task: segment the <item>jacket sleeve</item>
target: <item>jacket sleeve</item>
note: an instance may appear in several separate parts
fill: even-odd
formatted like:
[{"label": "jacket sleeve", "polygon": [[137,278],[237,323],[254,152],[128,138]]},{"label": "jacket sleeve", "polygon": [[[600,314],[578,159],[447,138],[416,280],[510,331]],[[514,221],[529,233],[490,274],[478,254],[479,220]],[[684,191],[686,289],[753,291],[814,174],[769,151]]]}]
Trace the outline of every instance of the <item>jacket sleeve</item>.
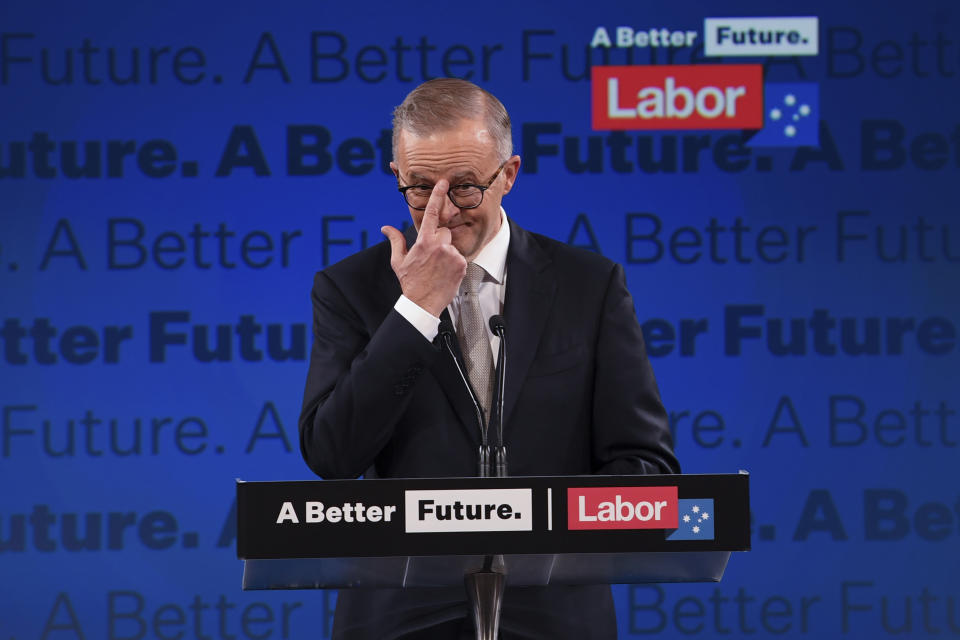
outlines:
[{"label": "jacket sleeve", "polygon": [[397,422],[410,401],[412,390],[420,375],[433,364],[440,351],[395,310],[391,310],[378,326],[371,326],[350,303],[349,296],[323,271],[316,275],[312,292],[313,320],[313,340],[299,426],[301,452],[309,467],[323,478],[354,478],[363,474],[390,440]]},{"label": "jacket sleeve", "polygon": [[673,451],[673,440],[667,415],[661,400],[631,296],[626,286],[623,268],[617,264],[610,275],[601,312],[600,328],[597,334],[596,359],[593,393],[593,457],[595,474],[614,475],[680,473],[680,467]]}]

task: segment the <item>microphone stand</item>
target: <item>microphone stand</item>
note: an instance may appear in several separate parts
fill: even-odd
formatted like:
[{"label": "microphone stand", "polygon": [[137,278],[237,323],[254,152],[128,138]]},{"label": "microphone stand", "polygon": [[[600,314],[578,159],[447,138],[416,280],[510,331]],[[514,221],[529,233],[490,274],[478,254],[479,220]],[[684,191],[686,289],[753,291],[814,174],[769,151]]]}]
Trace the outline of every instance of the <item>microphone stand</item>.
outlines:
[{"label": "microphone stand", "polygon": [[441,323],[439,332],[446,348],[449,353],[474,405],[475,414],[480,431],[481,442],[478,453],[478,477],[491,477],[491,461],[490,448],[488,442],[488,429],[481,403],[471,385],[453,345],[453,329],[447,321]]},{"label": "microphone stand", "polygon": [[503,317],[499,314],[491,316],[488,322],[493,333],[499,337],[498,357],[496,367],[496,375],[497,379],[491,414],[491,424],[495,423],[497,427],[498,441],[494,454],[494,476],[499,477],[508,477],[508,472],[506,454],[506,449],[503,436],[504,408],[506,360],[505,337],[505,323]]},{"label": "microphone stand", "polygon": [[[486,554],[482,569],[468,573],[464,577],[466,589],[471,601],[477,640],[496,640],[498,632],[500,611],[506,582],[506,569],[503,554]],[[497,380],[491,405],[491,415],[490,424],[496,424],[498,439],[494,452],[494,461],[493,468],[495,477],[507,477],[506,449],[503,438],[504,398],[506,361],[505,342],[505,324],[501,315],[493,315],[489,321],[490,329],[500,338],[496,371]]]},{"label": "microphone stand", "polygon": [[[507,477],[506,449],[503,443],[503,415],[506,355],[505,350],[505,326],[502,316],[496,315],[490,318],[490,328],[500,339],[496,372],[497,382],[491,407],[491,424],[496,417],[498,441],[491,469],[491,452],[488,440],[488,426],[481,403],[471,385],[453,345],[453,332],[449,322],[442,322],[439,331],[442,340],[453,361],[474,405],[475,413],[480,430],[481,442],[478,454],[478,477],[491,477],[491,470],[495,471],[496,477]],[[501,554],[486,554],[481,569],[464,574],[464,583],[474,616],[474,622],[477,640],[496,640],[498,636],[499,619],[506,578],[505,562]]]}]

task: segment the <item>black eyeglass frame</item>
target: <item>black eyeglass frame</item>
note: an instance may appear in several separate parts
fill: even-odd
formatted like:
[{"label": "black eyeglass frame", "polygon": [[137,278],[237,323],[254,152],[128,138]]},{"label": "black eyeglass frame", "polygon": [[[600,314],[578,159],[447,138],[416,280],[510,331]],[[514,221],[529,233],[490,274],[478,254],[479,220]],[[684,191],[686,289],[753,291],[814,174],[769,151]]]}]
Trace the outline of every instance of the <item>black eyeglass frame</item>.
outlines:
[{"label": "black eyeglass frame", "polygon": [[[478,207],[482,204],[485,191],[489,189],[500,174],[508,161],[504,161],[486,184],[482,185],[468,183],[464,183],[451,186],[447,191],[447,195],[451,202],[457,207],[461,209],[474,209]],[[463,188],[466,187],[472,187],[480,190],[480,199],[478,203],[470,206],[463,206],[454,199],[453,190],[457,188]],[[432,190],[433,187],[423,184],[417,184],[405,186],[400,186],[400,178],[398,174],[398,190],[402,195],[407,205],[413,209],[422,211],[426,209],[426,205],[422,206],[415,206],[408,201],[407,197],[407,191],[413,188],[424,188],[428,187]]]}]

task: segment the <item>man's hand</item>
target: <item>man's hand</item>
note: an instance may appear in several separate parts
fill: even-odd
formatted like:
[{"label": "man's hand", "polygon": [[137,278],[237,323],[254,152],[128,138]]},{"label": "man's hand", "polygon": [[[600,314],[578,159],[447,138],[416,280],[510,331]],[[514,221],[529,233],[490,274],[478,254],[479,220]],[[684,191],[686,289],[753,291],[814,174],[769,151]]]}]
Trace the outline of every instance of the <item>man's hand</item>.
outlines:
[{"label": "man's hand", "polygon": [[446,180],[439,180],[435,186],[424,212],[416,242],[408,251],[404,237],[399,230],[391,226],[382,226],[381,231],[391,243],[391,266],[399,280],[403,295],[437,318],[456,295],[466,271],[467,262],[453,245],[450,229],[439,227],[439,212],[446,202],[449,185]]}]

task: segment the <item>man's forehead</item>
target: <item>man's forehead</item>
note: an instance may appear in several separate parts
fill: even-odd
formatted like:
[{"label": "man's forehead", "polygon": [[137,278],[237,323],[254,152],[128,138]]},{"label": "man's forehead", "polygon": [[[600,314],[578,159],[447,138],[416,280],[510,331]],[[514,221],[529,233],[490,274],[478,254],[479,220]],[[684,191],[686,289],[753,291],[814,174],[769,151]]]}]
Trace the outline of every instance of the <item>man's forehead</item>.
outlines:
[{"label": "man's forehead", "polygon": [[479,123],[467,122],[455,128],[437,130],[424,135],[406,130],[401,131],[398,141],[396,161],[400,169],[405,173],[425,177],[442,172],[452,178],[460,176],[467,177],[477,177],[477,173],[487,171],[487,165],[497,161],[496,146],[487,129]]},{"label": "man's forehead", "polygon": [[400,130],[398,140],[402,146],[419,145],[440,145],[455,142],[466,144],[475,144],[482,147],[493,146],[496,142],[483,120],[466,119],[444,125],[438,125],[432,128],[415,131],[405,128]]}]

